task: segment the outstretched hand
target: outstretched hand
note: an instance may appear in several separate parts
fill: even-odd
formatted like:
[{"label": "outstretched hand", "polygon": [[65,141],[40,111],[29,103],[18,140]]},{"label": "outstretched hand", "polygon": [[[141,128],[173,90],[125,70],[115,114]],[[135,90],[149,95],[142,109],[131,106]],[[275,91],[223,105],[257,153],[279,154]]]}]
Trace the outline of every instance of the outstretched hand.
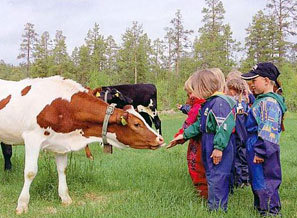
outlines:
[{"label": "outstretched hand", "polygon": [[168,149],[173,147],[177,145],[178,144],[182,144],[186,141],[183,137],[183,134],[181,134],[176,137],[171,141],[170,142],[168,146],[166,148]]},{"label": "outstretched hand", "polygon": [[182,106],[181,104],[176,104],[177,109],[179,110],[183,107]]}]

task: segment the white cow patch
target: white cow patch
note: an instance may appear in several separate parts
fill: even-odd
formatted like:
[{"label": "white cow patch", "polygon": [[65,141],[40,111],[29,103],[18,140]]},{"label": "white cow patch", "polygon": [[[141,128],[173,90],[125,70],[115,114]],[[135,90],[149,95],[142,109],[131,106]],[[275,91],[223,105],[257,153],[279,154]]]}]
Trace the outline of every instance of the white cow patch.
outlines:
[{"label": "white cow patch", "polygon": [[154,118],[157,114],[157,112],[155,111],[153,111],[149,108],[153,106],[153,101],[154,100],[150,99],[150,102],[148,106],[146,107],[142,105],[138,105],[137,108],[138,112],[144,112],[148,114],[150,116]]},{"label": "white cow patch", "polygon": [[158,137],[160,136],[156,131],[149,126],[141,115],[134,110],[134,108],[130,108],[132,109],[128,109],[127,111],[132,114],[134,115],[143,121],[143,122],[149,130],[150,130]]}]

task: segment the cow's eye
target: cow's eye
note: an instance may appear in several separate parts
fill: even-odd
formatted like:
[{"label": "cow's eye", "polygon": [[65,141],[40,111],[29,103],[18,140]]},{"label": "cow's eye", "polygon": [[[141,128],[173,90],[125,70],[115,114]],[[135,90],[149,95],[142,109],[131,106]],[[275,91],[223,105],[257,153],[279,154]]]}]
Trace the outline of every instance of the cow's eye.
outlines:
[{"label": "cow's eye", "polygon": [[135,123],[134,126],[136,127],[140,127],[141,124],[139,123]]}]

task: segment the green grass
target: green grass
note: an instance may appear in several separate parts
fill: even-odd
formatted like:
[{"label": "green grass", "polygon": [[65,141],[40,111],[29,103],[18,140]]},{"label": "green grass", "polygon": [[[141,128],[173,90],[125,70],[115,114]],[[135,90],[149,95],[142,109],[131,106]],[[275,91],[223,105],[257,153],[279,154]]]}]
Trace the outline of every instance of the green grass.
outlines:
[{"label": "green grass", "polygon": [[[213,213],[208,212],[205,203],[196,194],[187,171],[186,158],[187,144],[167,150],[163,148],[154,151],[126,149],[122,150],[115,149],[112,155],[102,153],[102,148],[93,143],[90,147],[95,158],[94,162],[87,159],[83,151],[70,154],[68,161],[67,178],[70,195],[74,201],[72,205],[65,207],[60,204],[57,188],[57,175],[53,154],[42,152],[39,159],[39,170],[30,190],[31,196],[28,213],[22,217],[36,217],[40,216],[47,217],[229,217],[259,217],[252,207],[253,200],[250,188],[236,189],[234,194],[229,198],[229,207],[227,215],[221,212]],[[280,189],[282,205],[282,213],[284,217],[297,217],[297,145],[297,133],[296,128],[297,114],[289,113],[286,118],[286,131],[282,134],[281,145],[281,159],[283,174],[283,182]],[[0,169],[0,217],[16,217],[15,212],[18,197],[23,185],[24,146],[13,147],[13,172],[4,172]],[[168,143],[175,133],[180,127],[185,117],[180,114],[161,116],[165,141]],[[3,159],[0,154],[0,167],[3,167]]]}]

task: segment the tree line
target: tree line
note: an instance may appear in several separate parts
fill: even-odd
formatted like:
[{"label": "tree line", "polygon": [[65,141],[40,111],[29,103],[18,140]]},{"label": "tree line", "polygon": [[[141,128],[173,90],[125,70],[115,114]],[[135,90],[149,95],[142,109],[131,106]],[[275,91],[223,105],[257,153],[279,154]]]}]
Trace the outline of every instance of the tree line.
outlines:
[{"label": "tree line", "polygon": [[111,85],[129,83],[154,83],[158,90],[158,108],[163,109],[173,108],[177,104],[185,101],[184,82],[197,69],[219,67],[226,74],[234,69],[245,72],[251,69],[257,62],[270,61],[275,63],[282,73],[280,78],[282,83],[287,104],[290,110],[297,110],[297,95],[294,89],[297,85],[297,43],[289,40],[296,35],[297,19],[297,2],[293,0],[267,0],[267,6],[256,13],[246,30],[246,37],[243,45],[234,38],[230,25],[224,22],[225,9],[221,0],[205,0],[206,6],[202,10],[203,18],[201,27],[197,27],[198,35],[194,36],[194,31],[185,29],[181,11],[177,10],[174,17],[169,21],[168,26],[164,28],[165,32],[164,38],[150,39],[140,23],[135,20],[122,36],[121,42],[117,43],[111,35],[107,37],[101,34],[99,24],[95,23],[93,28],[87,32],[83,45],[74,48],[71,54],[67,53],[66,37],[61,30],[57,30],[55,36],[51,38],[48,30],[40,34],[36,32],[32,23],[26,23],[22,36],[22,41],[18,58],[22,61],[17,67],[6,63],[1,59],[0,64],[0,75],[1,79],[19,80],[28,77],[42,77],[58,75],[73,79],[84,85],[92,88],[104,85]]}]

